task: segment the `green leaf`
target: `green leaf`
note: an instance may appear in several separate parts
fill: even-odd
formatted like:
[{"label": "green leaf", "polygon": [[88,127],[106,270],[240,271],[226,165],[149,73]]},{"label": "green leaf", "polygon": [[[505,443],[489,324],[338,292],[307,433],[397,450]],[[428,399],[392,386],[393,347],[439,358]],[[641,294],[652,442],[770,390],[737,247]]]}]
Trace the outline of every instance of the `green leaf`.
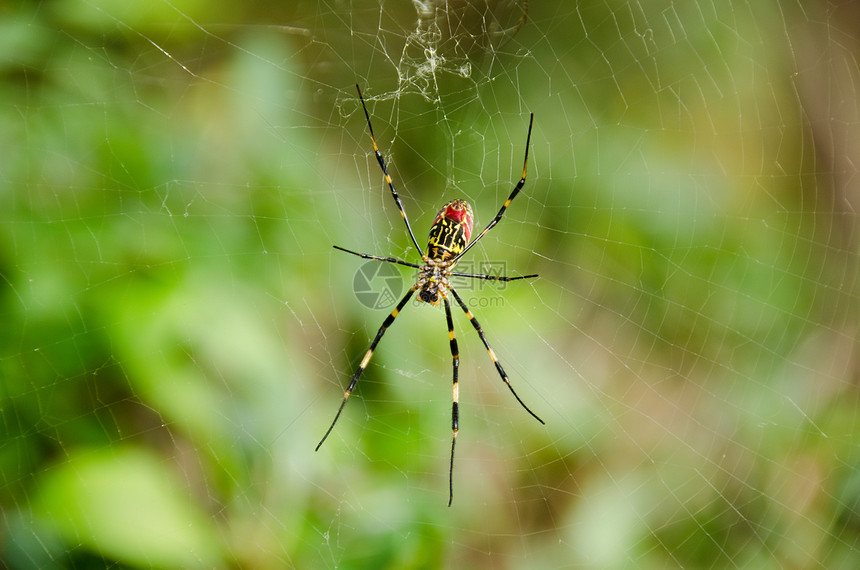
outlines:
[{"label": "green leaf", "polygon": [[34,516],[48,529],[59,535],[70,545],[84,545],[107,557],[124,563],[149,567],[218,567],[220,558],[213,524],[190,499],[188,485],[171,472],[170,465],[148,452],[135,448],[127,447],[119,450],[90,451],[73,453],[67,461],[45,473],[41,480],[33,508]]}]

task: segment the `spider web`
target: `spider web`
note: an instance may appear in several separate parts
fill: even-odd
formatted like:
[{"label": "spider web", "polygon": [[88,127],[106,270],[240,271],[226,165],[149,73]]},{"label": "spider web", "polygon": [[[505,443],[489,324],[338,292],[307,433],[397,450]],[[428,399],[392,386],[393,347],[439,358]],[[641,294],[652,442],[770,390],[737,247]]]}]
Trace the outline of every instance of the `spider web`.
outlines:
[{"label": "spider web", "polygon": [[[691,2],[379,1],[267,3],[61,1],[16,3],[0,9],[3,212],[0,225],[3,322],[0,394],[3,564],[8,568],[93,567],[417,568],[856,567],[860,564],[860,409],[858,399],[858,183],[860,14],[854,2]],[[507,284],[455,282],[523,400],[547,422],[540,426],[512,399],[464,314],[453,307],[460,357],[460,420],[452,508],[446,508],[451,402],[451,362],[443,310],[410,302],[383,339],[329,440],[314,453],[348,382],[390,307],[367,307],[355,293],[355,277],[364,262],[330,246],[419,261],[372,153],[355,85],[362,87],[378,141],[420,243],[442,204],[459,196],[471,202],[479,229],[489,222],[520,177],[529,113],[535,113],[526,188],[457,270],[541,276]],[[372,298],[396,302],[389,275]],[[400,267],[405,292],[415,273]]]}]

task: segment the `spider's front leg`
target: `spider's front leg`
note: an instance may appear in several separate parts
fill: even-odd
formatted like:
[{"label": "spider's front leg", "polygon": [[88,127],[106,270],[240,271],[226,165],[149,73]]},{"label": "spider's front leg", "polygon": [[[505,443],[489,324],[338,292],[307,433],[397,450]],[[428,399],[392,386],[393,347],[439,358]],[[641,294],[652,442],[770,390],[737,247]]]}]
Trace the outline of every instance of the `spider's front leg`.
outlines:
[{"label": "spider's front leg", "polygon": [[507,375],[487,340],[483,330],[477,320],[460,297],[453,288],[447,289],[453,296],[464,312],[481,339],[500,376],[516,399],[527,412],[542,424],[546,423],[538,416],[523,402],[514,389],[509,380]]},{"label": "spider's front leg", "polygon": [[453,326],[453,321],[449,302],[446,296],[443,298],[448,329],[450,347],[452,358],[453,373],[452,414],[452,439],[449,470],[449,501],[448,506],[452,506],[453,496],[453,470],[456,439],[459,427],[459,393],[458,384],[459,352]]},{"label": "spider's front leg", "polygon": [[354,389],[360,377],[367,366],[373,354],[376,347],[386,331],[393,323],[400,312],[410,299],[418,286],[413,286],[406,294],[398,304],[394,310],[388,315],[379,329],[371,345],[353,376],[334,419],[323,437],[316,447],[315,452],[319,449],[332,431],[342,412],[350,395]]}]

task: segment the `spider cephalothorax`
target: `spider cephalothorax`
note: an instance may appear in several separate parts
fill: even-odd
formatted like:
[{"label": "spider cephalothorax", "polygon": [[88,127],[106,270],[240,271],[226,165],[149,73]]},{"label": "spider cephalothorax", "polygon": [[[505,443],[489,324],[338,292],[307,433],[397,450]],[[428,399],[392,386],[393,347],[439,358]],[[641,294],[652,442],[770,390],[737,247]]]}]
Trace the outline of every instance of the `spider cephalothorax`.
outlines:
[{"label": "spider cephalothorax", "polygon": [[449,293],[464,312],[483,343],[501,378],[524,409],[542,424],[542,420],[524,404],[514,390],[505,372],[488,342],[481,326],[448,280],[452,276],[503,282],[538,277],[534,275],[512,277],[454,272],[454,268],[459,259],[493,227],[497,224],[512,201],[525,184],[528,150],[533,120],[533,114],[530,120],[522,174],[521,178],[496,215],[474,240],[470,241],[474,221],[471,206],[465,201],[460,199],[449,202],[439,211],[430,230],[426,254],[421,253],[422,249],[417,241],[376,142],[368,112],[359,88],[356,86],[367,121],[375,155],[412,241],[422,258],[423,266],[395,258],[359,253],[337,246],[335,248],[363,258],[398,264],[420,270],[416,282],[382,323],[371,345],[353,376],[334,419],[316,449],[318,450],[333,429],[349,397],[370,360],[377,345],[388,328],[417,291],[419,300],[432,305],[444,304],[448,329],[453,368],[452,441],[449,469],[449,507],[453,497],[453,464],[456,439],[459,427],[459,401],[458,378],[459,356],[448,295]]}]

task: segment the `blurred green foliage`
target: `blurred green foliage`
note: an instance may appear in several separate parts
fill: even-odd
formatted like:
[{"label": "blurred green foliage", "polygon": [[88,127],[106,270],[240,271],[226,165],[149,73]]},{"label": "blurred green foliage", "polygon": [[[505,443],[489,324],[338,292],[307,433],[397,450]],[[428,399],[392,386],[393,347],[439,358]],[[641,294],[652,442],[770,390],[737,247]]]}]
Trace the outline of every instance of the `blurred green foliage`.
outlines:
[{"label": "blurred green foliage", "polygon": [[[298,3],[109,2],[57,0],[0,6],[0,316],[0,494],[2,563],[9,568],[149,567],[390,568],[856,567],[860,529],[860,418],[857,389],[858,265],[854,145],[848,144],[860,121],[838,95],[857,95],[859,31],[847,7],[824,2],[811,8],[764,3],[528,3],[513,1],[457,3],[419,20],[411,3]],[[531,284],[470,292],[480,319],[520,394],[548,423],[538,427],[510,398],[462,314],[456,317],[463,361],[454,507],[446,509],[450,403],[448,340],[439,311],[409,307],[384,340],[330,440],[314,455],[347,381],[387,311],[368,311],[351,294],[358,259],[331,250],[332,243],[378,255],[415,256],[372,156],[367,130],[353,90],[362,83],[379,141],[420,240],[440,205],[458,193],[473,202],[478,224],[487,223],[518,178],[529,111],[536,113],[527,187],[499,226],[473,251],[477,259],[504,260],[510,273],[541,273]]]}]

